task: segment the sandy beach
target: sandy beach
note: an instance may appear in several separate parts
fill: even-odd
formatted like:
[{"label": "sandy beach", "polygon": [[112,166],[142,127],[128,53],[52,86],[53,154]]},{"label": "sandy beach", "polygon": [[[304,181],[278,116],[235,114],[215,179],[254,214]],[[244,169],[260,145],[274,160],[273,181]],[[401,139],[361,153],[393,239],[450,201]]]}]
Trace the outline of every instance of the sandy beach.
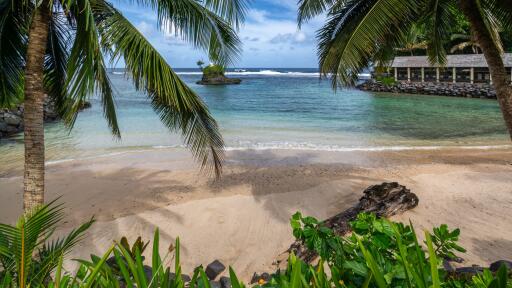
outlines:
[{"label": "sandy beach", "polygon": [[[72,252],[71,257],[87,257],[91,251],[98,254],[107,249],[113,241],[125,235],[132,239],[140,235],[149,241],[156,226],[162,233],[161,251],[179,235],[182,243],[184,272],[189,272],[199,264],[207,264],[216,259],[233,266],[243,278],[248,279],[253,273],[273,270],[272,261],[293,242],[288,220],[296,210],[322,219],[338,213],[355,204],[366,187],[386,181],[396,181],[410,188],[420,199],[418,208],[394,218],[401,221],[412,220],[418,230],[431,229],[433,225],[445,224],[462,229],[461,244],[469,250],[464,256],[465,264],[485,264],[500,259],[512,259],[512,149],[458,149],[366,152],[332,152],[277,150],[244,150],[227,152],[223,178],[219,181],[212,181],[200,173],[186,150],[172,149],[157,149],[145,151],[129,152],[95,158],[48,164],[47,172],[47,201],[62,196],[60,200],[66,204],[67,222],[62,226],[65,231],[93,216],[97,219],[86,240]],[[21,211],[22,187],[22,171],[14,170],[0,175],[0,222],[13,223]]]}]

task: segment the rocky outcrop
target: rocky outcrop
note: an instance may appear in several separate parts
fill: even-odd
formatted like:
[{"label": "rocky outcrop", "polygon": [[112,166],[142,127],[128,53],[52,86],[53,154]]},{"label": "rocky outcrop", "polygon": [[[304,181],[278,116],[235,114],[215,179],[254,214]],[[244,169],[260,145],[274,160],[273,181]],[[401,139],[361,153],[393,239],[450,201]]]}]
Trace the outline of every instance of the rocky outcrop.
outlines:
[{"label": "rocky outcrop", "polygon": [[488,84],[453,83],[445,82],[433,83],[435,82],[397,82],[390,85],[386,85],[373,79],[365,82],[357,86],[358,89],[366,91],[416,94],[435,95],[457,97],[479,98],[490,99],[496,99],[496,94],[493,88]]},{"label": "rocky outcrop", "polygon": [[212,77],[204,77],[204,75],[201,81],[195,82],[200,85],[227,85],[240,84],[242,80],[237,78],[229,78],[223,75],[222,76]]},{"label": "rocky outcrop", "polygon": [[229,78],[225,76],[225,68],[219,65],[212,64],[202,69],[203,75],[201,80],[195,83],[202,85],[223,85],[240,84],[242,80],[237,78]]},{"label": "rocky outcrop", "polygon": [[[23,118],[24,110],[23,104],[22,104],[10,109],[4,108],[0,109],[0,139],[22,132],[24,128]],[[44,118],[45,122],[49,122],[58,120],[59,116],[55,109],[55,105],[50,101],[46,101],[44,105]],[[91,107],[91,103],[85,101],[81,108],[81,109],[85,109]]]}]

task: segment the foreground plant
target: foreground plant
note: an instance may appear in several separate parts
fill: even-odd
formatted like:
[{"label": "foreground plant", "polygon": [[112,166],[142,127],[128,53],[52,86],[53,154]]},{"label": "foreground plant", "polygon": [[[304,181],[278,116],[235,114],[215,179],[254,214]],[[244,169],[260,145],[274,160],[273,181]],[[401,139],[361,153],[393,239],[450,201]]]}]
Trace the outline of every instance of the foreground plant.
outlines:
[{"label": "foreground plant", "polygon": [[[202,166],[215,171],[216,175],[220,175],[223,152],[223,141],[216,122],[201,99],[176,75],[166,61],[138,30],[107,0],[0,0],[0,108],[18,102],[24,102],[25,163],[24,186],[24,208],[29,210],[36,205],[42,204],[44,199],[44,150],[43,105],[47,94],[56,105],[58,112],[69,126],[73,126],[78,112],[86,98],[96,93],[100,98],[105,117],[112,132],[117,138],[121,135],[117,119],[113,92],[106,69],[105,56],[114,63],[122,59],[137,90],[143,91],[151,101],[152,106],[166,127],[173,131],[180,131],[185,143]],[[210,58],[221,63],[230,63],[239,53],[240,42],[234,30],[243,22],[246,5],[245,0],[142,0],[133,2],[143,7],[151,8],[158,16],[158,27],[171,31],[194,46],[207,50]]]},{"label": "foreground plant", "polygon": [[[335,235],[332,230],[324,226],[322,222],[310,217],[304,217],[298,212],[291,220],[294,236],[303,241],[308,248],[317,252],[320,257],[319,263],[315,265],[308,264],[297,258],[292,253],[290,257],[287,270],[283,273],[276,273],[272,279],[265,287],[422,287],[512,287],[506,267],[502,266],[496,275],[487,270],[482,274],[478,274],[470,279],[458,279],[444,270],[441,264],[443,259],[455,258],[457,252],[466,252],[457,242],[460,231],[456,229],[451,232],[445,224],[433,229],[433,234],[425,232],[425,245],[420,245],[412,224],[408,225],[377,218],[372,214],[359,214],[356,220],[351,223],[353,232],[350,236],[342,237]],[[330,275],[324,271],[325,267],[329,267]],[[299,286],[290,286],[291,282]]]},{"label": "foreground plant", "polygon": [[0,224],[0,276],[2,287],[35,287],[44,286],[55,268],[61,263],[63,258],[79,241],[83,239],[85,231],[91,226],[94,221],[93,219],[83,224],[78,228],[71,231],[66,237],[49,240],[52,236],[59,223],[64,217],[62,205],[55,205],[55,201],[50,204],[38,207],[33,210],[28,212],[21,217],[14,226],[4,224]]}]

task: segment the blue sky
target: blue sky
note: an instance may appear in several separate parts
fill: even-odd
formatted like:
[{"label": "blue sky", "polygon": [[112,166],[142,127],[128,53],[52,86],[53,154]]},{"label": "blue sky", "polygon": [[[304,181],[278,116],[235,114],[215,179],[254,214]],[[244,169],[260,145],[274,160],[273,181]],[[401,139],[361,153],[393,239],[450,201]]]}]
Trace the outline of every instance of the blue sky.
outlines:
[{"label": "blue sky", "polygon": [[[234,66],[239,67],[271,67],[276,68],[317,67],[315,33],[316,29],[320,27],[322,19],[314,19],[302,27],[299,32],[296,21],[297,0],[252,0],[245,23],[239,32],[239,36],[243,43],[243,52],[240,58]],[[114,0],[113,3],[146,37],[159,51],[174,68],[194,67],[197,60],[201,59],[208,63],[208,58],[204,52],[193,47],[172,34],[157,30],[156,14],[148,8],[142,8],[134,4],[127,4],[127,1]]]}]

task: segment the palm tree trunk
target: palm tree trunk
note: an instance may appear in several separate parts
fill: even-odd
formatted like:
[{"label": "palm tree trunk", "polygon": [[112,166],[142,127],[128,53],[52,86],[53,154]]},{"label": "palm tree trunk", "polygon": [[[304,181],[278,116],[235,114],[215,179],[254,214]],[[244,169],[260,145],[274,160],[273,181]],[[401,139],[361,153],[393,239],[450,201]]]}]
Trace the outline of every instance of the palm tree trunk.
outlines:
[{"label": "palm tree trunk", "polygon": [[26,211],[44,202],[44,164],[45,160],[44,131],[43,123],[44,119],[43,110],[45,95],[43,83],[43,66],[47,43],[49,24],[50,11],[48,5],[48,1],[43,1],[34,13],[29,32],[28,46],[26,56],[25,79],[24,120],[25,165],[23,203],[25,212]]},{"label": "palm tree trunk", "polygon": [[480,12],[477,4],[475,0],[459,0],[459,5],[462,11],[469,21],[471,27],[471,31],[473,34],[482,51],[487,62],[492,80],[493,86],[496,92],[497,98],[509,133],[512,140],[512,88],[510,85],[510,80],[507,74],[500,51],[493,41]]}]

